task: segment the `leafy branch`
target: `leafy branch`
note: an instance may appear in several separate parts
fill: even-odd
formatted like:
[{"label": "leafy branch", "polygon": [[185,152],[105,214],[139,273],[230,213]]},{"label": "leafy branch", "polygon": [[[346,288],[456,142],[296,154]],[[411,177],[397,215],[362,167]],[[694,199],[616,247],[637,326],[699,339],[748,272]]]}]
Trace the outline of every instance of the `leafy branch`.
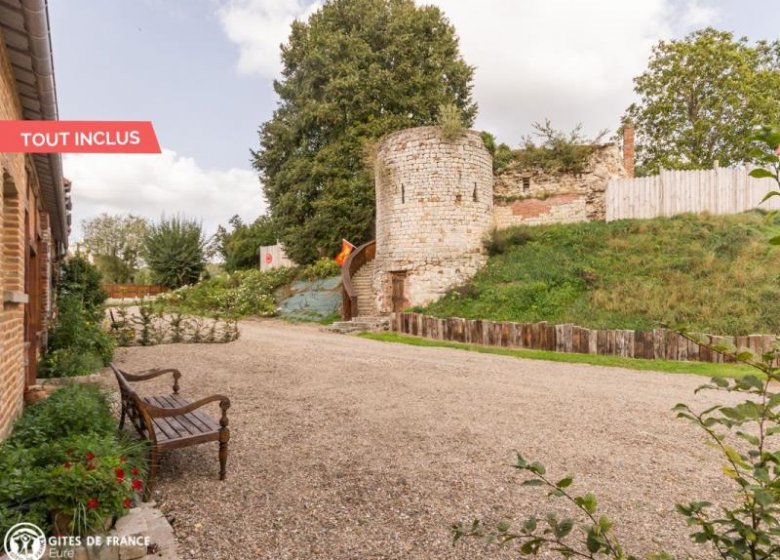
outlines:
[{"label": "leafy branch", "polygon": [[[549,513],[542,521],[534,515],[525,519],[519,527],[514,530],[511,522],[505,521],[499,522],[493,530],[486,530],[479,520],[475,520],[471,525],[458,524],[451,527],[455,541],[465,537],[475,537],[485,539],[488,543],[502,545],[513,543],[519,544],[519,553],[526,555],[534,555],[544,548],[558,553],[565,558],[585,558],[593,560],[601,558],[609,558],[617,560],[632,560],[636,557],[626,554],[622,546],[612,531],[613,523],[607,516],[598,514],[596,496],[590,492],[580,495],[573,494],[569,489],[575,479],[570,474],[556,481],[547,476],[545,465],[535,461],[530,463],[518,452],[514,468],[533,476],[523,481],[522,485],[532,487],[547,487],[548,497],[563,498],[573,506],[579,519],[568,517],[561,519],[554,513]],[[572,544],[575,528],[579,529],[586,538],[583,550]]]}]

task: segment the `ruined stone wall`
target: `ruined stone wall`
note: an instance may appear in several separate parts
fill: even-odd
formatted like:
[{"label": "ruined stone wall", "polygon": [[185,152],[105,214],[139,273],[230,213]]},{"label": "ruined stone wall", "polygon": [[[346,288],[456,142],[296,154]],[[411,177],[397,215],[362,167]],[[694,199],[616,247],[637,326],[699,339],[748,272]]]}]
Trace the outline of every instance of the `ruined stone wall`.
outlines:
[{"label": "ruined stone wall", "polygon": [[605,220],[605,195],[607,184],[611,178],[626,177],[622,153],[616,143],[597,147],[592,154],[585,171],[581,174],[551,174],[539,169],[529,169],[511,166],[497,175],[495,183],[495,226],[500,229],[516,225],[533,225],[600,220]]},{"label": "ruined stone wall", "polygon": [[384,137],[378,146],[375,169],[376,185],[376,254],[374,276],[374,287],[379,313],[393,312],[393,275],[403,286],[403,302],[396,302],[396,308],[424,305],[436,299],[452,288],[465,282],[487,261],[482,242],[493,228],[493,182],[492,159],[477,132],[469,131],[457,140],[445,141],[438,127],[422,127],[400,131]]}]

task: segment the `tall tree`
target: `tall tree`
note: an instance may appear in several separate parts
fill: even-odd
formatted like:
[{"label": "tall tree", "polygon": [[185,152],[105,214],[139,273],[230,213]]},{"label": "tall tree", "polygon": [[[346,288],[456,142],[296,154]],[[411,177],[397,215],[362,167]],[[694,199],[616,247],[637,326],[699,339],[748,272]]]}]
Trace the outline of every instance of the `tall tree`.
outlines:
[{"label": "tall tree", "polygon": [[258,217],[253,223],[245,224],[238,215],[234,215],[229,221],[230,231],[220,225],[215,236],[216,251],[225,259],[225,269],[230,272],[240,269],[259,268],[259,256],[258,251],[261,246],[274,245],[277,240],[276,229],[271,218],[265,215]]},{"label": "tall tree", "polygon": [[83,246],[93,258],[105,281],[111,283],[127,283],[135,280],[135,276],[142,264],[141,254],[144,240],[148,227],[146,219],[131,214],[125,215],[111,215],[104,213],[91,219],[82,221],[83,241]]},{"label": "tall tree", "polygon": [[271,120],[260,128],[260,149],[254,153],[254,167],[260,172],[271,213],[289,256],[302,264],[336,252],[343,237],[357,243],[371,239],[374,219],[374,186],[364,158],[372,140],[397,129],[437,123],[441,106],[455,105],[462,114],[464,125],[472,125],[477,109],[471,97],[473,68],[463,61],[454,28],[436,6],[416,6],[413,0],[330,0],[305,22],[293,22],[288,44],[282,46],[283,76],[273,85],[281,101]]},{"label": "tall tree", "polygon": [[171,218],[162,217],[160,221],[151,225],[145,238],[144,247],[144,257],[152,273],[152,277],[154,281],[170,288],[177,288],[184,285],[197,283],[206,267],[205,249],[206,243],[200,222],[181,216],[175,216]]},{"label": "tall tree", "polygon": [[780,122],[780,42],[751,44],[746,37],[735,39],[733,34],[708,28],[693,33],[680,40],[662,41],[655,47],[647,70],[635,79],[635,89],[641,100],[629,108],[625,117],[635,123],[637,131],[637,173],[652,174],[664,169],[690,169],[711,168],[716,161],[723,166],[750,161],[750,131],[757,125],[768,122]]}]

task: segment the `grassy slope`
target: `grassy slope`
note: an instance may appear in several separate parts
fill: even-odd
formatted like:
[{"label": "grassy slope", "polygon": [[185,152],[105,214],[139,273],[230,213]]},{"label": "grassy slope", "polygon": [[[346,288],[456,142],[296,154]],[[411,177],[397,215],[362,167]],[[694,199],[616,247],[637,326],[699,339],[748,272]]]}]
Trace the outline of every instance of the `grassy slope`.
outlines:
[{"label": "grassy slope", "polygon": [[468,284],[452,292],[424,310],[434,315],[530,322],[572,323],[591,328],[652,329],[656,321],[688,327],[696,331],[718,334],[780,333],[780,251],[767,243],[767,238],[778,233],[778,220],[771,223],[758,212],[738,215],[705,217],[688,215],[672,218],[514,228],[497,234],[491,245],[493,256],[486,267]]},{"label": "grassy slope", "polygon": [[563,353],[535,350],[503,348],[427,339],[393,333],[373,333],[369,332],[358,335],[364,338],[381,341],[427,347],[442,347],[521,358],[571,363],[578,363],[609,367],[618,367],[636,370],[700,375],[710,377],[741,377],[748,374],[759,375],[756,370],[748,366],[733,364],[717,364],[697,362],[687,362],[625,358],[616,356]]}]

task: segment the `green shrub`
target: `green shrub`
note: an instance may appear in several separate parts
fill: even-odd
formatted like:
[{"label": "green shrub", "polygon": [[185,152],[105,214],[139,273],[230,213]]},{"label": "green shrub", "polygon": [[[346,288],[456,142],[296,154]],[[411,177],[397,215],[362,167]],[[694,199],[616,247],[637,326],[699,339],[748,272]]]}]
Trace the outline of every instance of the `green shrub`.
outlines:
[{"label": "green shrub", "polygon": [[101,327],[102,311],[100,319],[95,318],[96,311],[88,312],[79,297],[71,293],[60,297],[58,303],[58,315],[49,333],[47,352],[41,361],[40,370],[42,377],[69,377],[89,374],[109,363],[113,356],[115,345],[114,339]]},{"label": "green shrub", "polygon": [[43,378],[74,377],[90,374],[100,369],[104,364],[102,359],[95,354],[90,352],[84,353],[81,351],[65,348],[47,352],[39,365],[39,375]]},{"label": "green shrub", "polygon": [[115,429],[112,434],[87,433],[67,436],[32,447],[10,442],[0,445],[0,471],[5,474],[0,480],[0,514],[0,533],[4,533],[14,524],[22,521],[31,522],[48,531],[54,523],[51,513],[59,513],[58,530],[77,535],[103,531],[105,519],[123,515],[131,504],[135,493],[143,488],[145,444],[117,438]]},{"label": "green shrub", "polygon": [[80,301],[84,310],[95,321],[102,319],[103,303],[108,296],[102,287],[102,276],[98,268],[93,265],[83,257],[78,255],[65,260],[60,267],[56,290],[58,299],[66,297],[74,298]]},{"label": "green shrub", "polygon": [[[57,391],[48,398],[29,407],[15,425],[11,434],[0,448],[0,534],[4,534],[12,524],[23,521],[34,523],[46,531],[52,528],[51,512],[61,512],[69,533],[82,534],[103,529],[104,519],[124,514],[136,489],[142,488],[146,445],[120,437],[105,394],[96,385],[72,384]],[[133,489],[133,479],[139,480]]]},{"label": "green shrub", "polygon": [[497,144],[495,136],[487,131],[482,131],[481,137],[486,148],[491,154],[493,161],[493,169],[494,173],[499,173],[509,166],[515,160],[515,156],[510,146],[504,143]]},{"label": "green shrub", "polygon": [[45,501],[45,487],[47,480],[46,474],[40,467],[36,466],[36,455],[33,449],[6,442],[0,445],[0,509],[0,534],[5,534],[10,527],[20,522],[30,522],[44,529],[49,523],[49,511]]},{"label": "green shrub", "polygon": [[466,129],[464,122],[463,115],[460,109],[454,104],[446,104],[439,107],[438,123],[441,129],[444,140],[450,142],[454,141],[463,136]]},{"label": "green shrub", "polygon": [[534,239],[534,234],[535,230],[530,228],[510,228],[501,230],[494,230],[486,242],[485,245],[489,255],[493,256],[506,253],[509,249],[522,246]]},{"label": "green shrub", "polygon": [[541,169],[548,173],[560,173],[581,174],[587,169],[591,155],[605,136],[607,131],[602,131],[595,139],[589,139],[582,134],[582,126],[578,125],[569,133],[554,129],[549,119],[542,123],[533,123],[535,134],[541,141],[537,143],[532,137],[525,137],[523,148],[514,153],[514,159],[518,166],[527,169]]},{"label": "green shrub", "polygon": [[55,392],[48,398],[31,405],[17,422],[11,435],[8,439],[9,443],[33,447],[54,440],[74,435],[93,433],[107,435],[116,432],[116,421],[110,411],[106,397],[99,387],[91,384],[73,383]]},{"label": "green shrub", "polygon": [[237,271],[230,275],[225,274],[216,276],[192,286],[186,286],[158,297],[153,305],[158,309],[208,316],[233,317],[258,316],[268,317],[276,314],[276,303],[273,292],[292,281],[298,271],[293,268],[278,268],[265,271],[255,270],[245,270]]},{"label": "green shrub", "polygon": [[182,216],[177,216],[170,218],[163,217],[159,222],[150,226],[144,241],[144,257],[151,271],[154,281],[169,288],[178,288],[182,286],[198,282],[206,267],[205,249],[206,243],[203,234],[202,225],[197,221],[188,219]]},{"label": "green shrub", "polygon": [[50,511],[56,512],[60,519],[55,521],[59,530],[75,535],[83,535],[104,530],[106,519],[123,515],[131,505],[136,492],[142,491],[144,470],[142,459],[145,446],[139,443],[129,444],[116,438],[106,438],[93,433],[64,439],[51,446],[49,461],[45,466],[45,489],[46,503]]},{"label": "green shrub", "polygon": [[300,274],[301,277],[311,281],[337,276],[341,274],[341,268],[332,258],[322,258],[303,268]]}]

